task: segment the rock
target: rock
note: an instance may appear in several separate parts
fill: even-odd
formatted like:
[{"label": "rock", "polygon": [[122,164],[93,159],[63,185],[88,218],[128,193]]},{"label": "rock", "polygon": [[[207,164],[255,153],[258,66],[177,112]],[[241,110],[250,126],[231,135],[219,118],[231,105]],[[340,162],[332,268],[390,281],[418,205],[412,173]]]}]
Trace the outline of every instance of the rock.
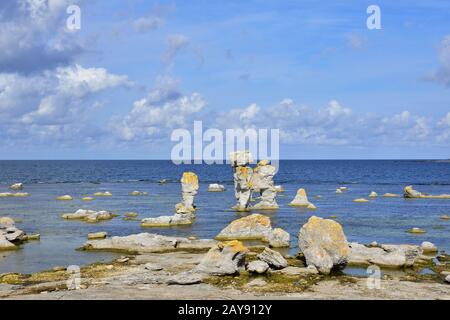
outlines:
[{"label": "rock", "polygon": [[378,243],[376,241],[372,241],[374,242],[371,242],[370,246],[373,247],[378,247]]},{"label": "rock", "polygon": [[267,282],[263,280],[258,278],[259,279],[254,279],[250,281],[247,285],[249,287],[262,287],[268,284],[267,283]]},{"label": "rock", "polygon": [[442,271],[440,274],[443,276],[449,276],[450,275],[450,271]]},{"label": "rock", "polygon": [[233,152],[229,153],[229,161],[230,163],[233,167],[246,166],[249,164],[254,162],[252,154],[248,151],[235,151],[237,152]]},{"label": "rock", "polygon": [[274,187],[276,192],[279,193],[283,193],[285,192],[285,188],[284,190],[283,186],[279,185],[277,185]]},{"label": "rock", "polygon": [[408,233],[417,234],[422,234],[426,233],[426,231],[416,227],[415,227],[413,228],[412,228],[407,231]]},{"label": "rock", "polygon": [[160,184],[165,184],[169,181],[166,179],[162,179],[157,182]]},{"label": "rock", "polygon": [[199,182],[198,177],[195,173],[191,172],[184,172],[181,179],[182,189],[182,201],[176,205],[176,212],[179,214],[193,214],[195,211],[194,198],[198,192],[199,186]]},{"label": "rock", "polygon": [[138,213],[132,212],[127,212],[126,214],[125,212],[125,217],[132,218],[134,218],[138,216]]},{"label": "rock", "polygon": [[105,239],[107,236],[107,232],[98,232],[96,233],[89,233],[88,235],[88,239],[90,240],[101,239]]},{"label": "rock", "polygon": [[308,200],[307,195],[305,189],[301,188],[300,189],[299,188],[295,197],[290,203],[291,206],[302,206],[307,207],[311,204]]},{"label": "rock", "polygon": [[336,194],[341,194],[344,192],[340,189],[336,189]]},{"label": "rock", "polygon": [[84,197],[80,199],[83,201],[91,201],[96,200],[92,197]]},{"label": "rock", "polygon": [[269,266],[266,262],[258,260],[254,261],[253,261],[247,264],[247,271],[254,273],[261,274],[266,273],[269,268]]},{"label": "rock", "polygon": [[445,277],[445,281],[448,283],[450,283],[450,275],[448,275]]},{"label": "rock", "polygon": [[129,262],[130,258],[128,257],[122,257],[118,259],[115,261],[118,263],[124,263]]},{"label": "rock", "polygon": [[346,192],[344,191],[348,191],[348,187],[339,187],[340,190]]},{"label": "rock", "polygon": [[321,199],[323,197],[320,195],[315,196],[316,199]]},{"label": "rock", "polygon": [[0,233],[0,251],[5,251],[14,250],[18,249],[18,247],[6,239],[6,237]]},{"label": "rock", "polygon": [[450,199],[450,194],[432,195],[425,194],[418,191],[414,190],[412,186],[406,186],[404,189],[404,198],[413,198],[432,199]]},{"label": "rock", "polygon": [[70,220],[82,220],[87,222],[94,223],[101,221],[107,220],[111,220],[115,215],[113,213],[105,211],[97,211],[80,209],[75,212],[76,213],[62,215],[62,218]]},{"label": "rock", "polygon": [[121,237],[114,237],[101,240],[89,241],[86,242],[83,247],[86,250],[98,250],[121,251],[127,252],[150,253],[163,252],[181,250],[202,250],[209,249],[217,244],[212,240],[190,240],[186,238],[176,237],[168,237],[155,234],[142,233],[140,234],[132,235]]},{"label": "rock", "polygon": [[337,216],[336,215],[332,215],[327,218],[331,219],[337,219]]},{"label": "rock", "polygon": [[348,256],[350,251],[346,238],[341,225],[335,221],[324,219],[314,216],[308,220],[308,221],[300,230],[298,235],[299,243],[299,247],[304,255],[305,256],[307,265],[314,265],[322,274],[329,274],[332,268],[341,268],[346,265]]},{"label": "rock", "polygon": [[56,200],[65,201],[69,201],[73,200],[73,197],[69,195],[63,195],[65,196],[60,196],[56,198]]},{"label": "rock", "polygon": [[185,271],[187,272],[182,272],[173,276],[168,280],[167,284],[172,285],[190,285],[197,284],[202,282],[204,277],[205,277],[203,274],[191,271]]},{"label": "rock", "polygon": [[369,195],[370,198],[374,198],[378,197],[378,194],[376,192],[372,191]]},{"label": "rock", "polygon": [[396,197],[400,197],[400,195],[391,193],[386,193],[382,196],[385,197],[393,198]]},{"label": "rock", "polygon": [[9,187],[11,190],[18,191],[23,189],[23,183],[16,183],[14,184],[13,184]]},{"label": "rock", "polygon": [[241,268],[245,265],[245,258],[248,250],[240,241],[234,240],[233,241],[223,242],[219,243],[209,250],[200,263],[194,270],[211,275],[232,275],[238,273]]},{"label": "rock", "polygon": [[285,268],[289,265],[288,264],[286,260],[279,252],[272,250],[268,248],[265,248],[263,252],[262,252],[256,257],[262,261],[266,262],[271,268],[276,269],[280,269]]},{"label": "rock", "polygon": [[441,218],[439,219],[446,220],[450,220],[450,216],[448,215],[443,215],[439,217]]},{"label": "rock", "polygon": [[224,186],[219,184],[210,184],[208,187],[208,192],[224,192],[226,190]]},{"label": "rock", "polygon": [[276,247],[282,247],[289,246],[290,235],[282,229],[272,229],[270,218],[260,214],[253,214],[233,221],[216,236],[216,240],[258,240],[267,242]]},{"label": "rock", "polygon": [[55,266],[52,270],[55,272],[59,272],[66,271],[67,269],[66,267],[62,266]]},{"label": "rock", "polygon": [[273,271],[273,273],[286,275],[289,276],[300,276],[304,275],[317,274],[319,273],[317,269],[313,266],[303,267],[297,267],[289,266],[280,270]]},{"label": "rock", "polygon": [[112,196],[112,193],[107,191],[105,192],[98,192],[94,193],[94,196],[97,197],[108,197]]},{"label": "rock", "polygon": [[366,266],[374,264],[383,267],[399,268],[404,267],[411,267],[417,262],[422,254],[422,250],[419,246],[407,245],[382,245],[378,247],[369,247],[356,243],[350,243],[350,253],[348,257],[349,264],[354,265],[361,265]]},{"label": "rock", "polygon": [[154,218],[147,218],[142,220],[141,222],[141,226],[144,227],[168,227],[180,225],[188,225],[192,224],[195,219],[195,215],[191,213],[189,214],[178,214],[178,213],[172,216],[162,216]]},{"label": "rock", "polygon": [[427,254],[428,253],[434,253],[438,252],[438,248],[432,243],[427,241],[423,242],[422,241],[421,247],[423,251],[423,253]]},{"label": "rock", "polygon": [[310,203],[306,208],[310,210],[317,210],[317,208],[314,204]]},{"label": "rock", "polygon": [[0,217],[0,229],[5,229],[10,227],[14,227],[15,225],[15,223],[13,219],[9,217]]},{"label": "rock", "polygon": [[148,192],[134,191],[129,194],[132,196],[144,196],[148,195]]},{"label": "rock", "polygon": [[270,164],[269,160],[261,160],[258,164],[253,173],[252,178],[251,184],[254,191],[258,191],[261,195],[260,202],[254,205],[251,209],[267,210],[271,210],[278,209],[279,207],[276,201],[277,192],[274,183],[273,178],[276,172],[276,168]]},{"label": "rock", "polygon": [[158,265],[157,265],[150,263],[146,263],[144,266],[145,269],[151,271],[160,271],[164,269],[164,268]]},{"label": "rock", "polygon": [[356,198],[358,199],[354,199],[353,202],[360,203],[366,203],[370,201],[364,198]]},{"label": "rock", "polygon": [[26,236],[26,240],[32,241],[36,241],[40,240],[40,234],[27,234]]}]

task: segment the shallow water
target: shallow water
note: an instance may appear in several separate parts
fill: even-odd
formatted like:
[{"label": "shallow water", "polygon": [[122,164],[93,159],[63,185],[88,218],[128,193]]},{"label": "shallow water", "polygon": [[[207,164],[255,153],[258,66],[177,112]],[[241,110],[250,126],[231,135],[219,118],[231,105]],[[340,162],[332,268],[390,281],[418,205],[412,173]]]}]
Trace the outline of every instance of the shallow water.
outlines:
[{"label": "shallow water", "polygon": [[[19,251],[0,253],[0,273],[9,272],[29,273],[51,268],[57,265],[85,264],[110,259],[117,255],[109,253],[92,253],[76,251],[86,240],[86,235],[91,232],[106,231],[110,236],[147,232],[181,236],[196,236],[200,238],[212,238],[231,221],[244,215],[229,210],[234,203],[231,168],[226,165],[191,165],[175,166],[169,161],[0,161],[0,192],[7,192],[8,185],[15,182],[22,182],[26,184],[24,191],[30,193],[30,198],[0,198],[0,216],[9,216],[20,221],[18,227],[29,233],[41,233],[41,242],[27,242]],[[353,198],[366,197],[372,190],[381,195],[388,192],[401,194],[405,185],[412,184],[420,191],[435,194],[450,193],[450,163],[431,161],[282,161],[275,182],[284,186],[286,192],[278,197],[280,209],[275,212],[265,212],[272,220],[273,226],[283,228],[291,234],[291,254],[298,251],[297,234],[300,227],[313,215],[324,217],[335,215],[343,227],[349,241],[388,243],[402,243],[419,244],[423,241],[432,241],[442,250],[450,251],[450,221],[439,220],[439,216],[450,213],[450,200],[436,199],[406,200],[402,198],[378,198],[367,203],[352,203]],[[181,187],[179,181],[183,171],[195,171],[199,176],[201,183],[196,202],[198,209],[196,222],[191,226],[142,229],[137,221],[123,221],[121,217],[97,224],[88,224],[78,221],[65,221],[60,214],[73,212],[80,208],[111,211],[122,215],[126,212],[138,212],[140,218],[174,214],[174,205],[181,199]],[[305,187],[311,201],[319,207],[317,211],[288,207],[299,187]],[[79,198],[100,191],[111,191],[114,197],[99,198],[91,202],[83,202]],[[225,184],[228,191],[221,193],[210,193],[206,191],[208,184],[216,182]],[[419,227],[426,230],[426,235],[410,235],[406,230],[413,227]],[[53,200],[59,195],[71,194],[76,200],[67,202]],[[150,196],[136,197],[129,196],[130,191],[148,191]],[[340,195],[335,194],[335,188],[346,185],[350,191]],[[168,179],[170,183],[158,185],[159,179]],[[323,199],[315,199],[314,195],[322,195]]]}]

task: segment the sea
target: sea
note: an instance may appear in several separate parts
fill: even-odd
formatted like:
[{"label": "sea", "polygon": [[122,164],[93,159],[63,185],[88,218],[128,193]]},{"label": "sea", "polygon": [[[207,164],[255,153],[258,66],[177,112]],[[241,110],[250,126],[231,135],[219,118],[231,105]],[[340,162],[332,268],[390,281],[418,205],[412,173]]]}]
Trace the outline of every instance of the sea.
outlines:
[{"label": "sea", "polygon": [[[17,272],[27,274],[49,269],[55,266],[84,265],[96,262],[107,262],[117,257],[117,253],[97,252],[88,252],[77,250],[86,242],[88,233],[106,231],[109,236],[122,236],[144,232],[183,237],[213,238],[232,221],[249,213],[235,213],[230,208],[235,204],[232,169],[229,165],[175,165],[171,161],[157,160],[113,161],[100,160],[96,161],[0,161],[0,192],[7,192],[10,184],[18,182],[24,183],[24,191],[31,195],[24,198],[0,198],[0,217],[7,216],[16,220],[19,228],[30,234],[39,233],[41,237],[40,241],[32,241],[21,245],[19,250],[8,252],[0,252],[0,273]],[[313,215],[325,218],[332,216],[342,225],[348,241],[364,243],[376,242],[386,244],[420,244],[424,241],[433,242],[441,250],[450,251],[450,221],[439,219],[444,214],[450,215],[450,199],[420,199],[388,198],[380,197],[385,193],[402,194],[405,185],[413,185],[416,190],[432,194],[450,194],[450,161],[425,160],[280,160],[279,170],[274,179],[276,184],[284,187],[285,193],[279,194],[277,200],[280,207],[277,211],[257,212],[270,216],[273,227],[280,227],[291,233],[291,255],[298,252],[298,230]],[[122,219],[125,212],[136,212],[142,218],[174,214],[176,203],[181,200],[181,188],[180,179],[184,171],[193,171],[199,176],[200,189],[195,201],[198,209],[196,221],[190,226],[166,228],[141,228],[139,221],[126,221]],[[74,212],[79,209],[106,210],[122,215],[111,220],[95,224],[61,219],[61,214]],[[299,188],[305,188],[309,198],[319,209],[313,211],[288,206]],[[114,196],[98,198],[91,202],[83,202],[81,198],[100,191],[110,191]],[[220,193],[208,193],[207,188],[210,183],[219,183],[225,185],[227,191]],[[381,195],[367,203],[353,203],[353,199],[368,196],[372,190]],[[425,234],[417,235],[406,232],[414,226],[426,230]],[[74,201],[55,201],[56,197],[67,194],[73,196]],[[150,195],[137,197],[128,195],[133,191],[146,191]],[[349,190],[342,194],[336,194],[335,189],[344,186]],[[168,183],[158,184],[160,179],[166,179]]]}]

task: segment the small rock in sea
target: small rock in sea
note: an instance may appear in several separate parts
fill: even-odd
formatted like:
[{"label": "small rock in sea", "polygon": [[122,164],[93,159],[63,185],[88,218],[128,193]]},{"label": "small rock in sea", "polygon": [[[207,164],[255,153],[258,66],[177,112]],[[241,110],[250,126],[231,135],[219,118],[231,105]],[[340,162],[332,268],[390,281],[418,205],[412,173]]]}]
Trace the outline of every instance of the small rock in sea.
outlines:
[{"label": "small rock in sea", "polygon": [[317,210],[317,208],[314,204],[310,203],[306,208],[310,210]]},{"label": "small rock in sea", "polygon": [[221,192],[225,191],[225,187],[223,185],[217,184],[210,184],[208,187],[208,192]]},{"label": "small rock in sea", "polygon": [[369,195],[370,198],[374,198],[378,197],[378,194],[376,192],[372,191]]},{"label": "small rock in sea", "polygon": [[158,265],[152,263],[148,263],[144,265],[144,267],[146,270],[153,271],[160,271],[164,269],[164,268]]},{"label": "small rock in sea", "polygon": [[269,266],[266,262],[258,260],[254,261],[253,261],[247,264],[247,270],[252,273],[262,274],[266,272],[269,268]]},{"label": "small rock in sea", "polygon": [[285,188],[284,190],[283,186],[279,185],[277,185],[273,188],[275,188],[275,192],[279,193],[283,193],[285,192]]},{"label": "small rock in sea", "polygon": [[288,266],[288,264],[285,258],[278,252],[270,249],[266,247],[263,252],[258,255],[258,258],[263,261],[267,263],[271,268],[276,269],[280,269],[284,268]]},{"label": "small rock in sea", "polygon": [[110,220],[117,216],[110,212],[104,211],[97,211],[80,209],[75,212],[76,213],[64,214],[63,213],[62,218],[70,220],[82,220],[86,222],[93,223],[100,222],[98,221]]},{"label": "small rock in sea", "polygon": [[127,212],[126,214],[125,212],[125,217],[130,218],[134,218],[138,216],[138,213],[132,212]]},{"label": "small rock in sea", "polygon": [[191,236],[187,238],[190,240],[197,240],[198,238],[194,236]]},{"label": "small rock in sea", "polygon": [[94,193],[94,196],[97,197],[107,197],[112,196],[112,193],[107,191],[105,192],[98,192]]},{"label": "small rock in sea", "polygon": [[358,199],[354,199],[353,202],[360,203],[366,203],[370,201],[364,198],[356,198]]},{"label": "small rock in sea", "polygon": [[14,184],[13,184],[9,187],[11,190],[18,191],[23,189],[23,183],[16,183]]},{"label": "small rock in sea", "polygon": [[67,269],[67,268],[63,266],[55,266],[53,269],[54,272],[59,272],[68,270]]},{"label": "small rock in sea", "polygon": [[348,191],[348,187],[340,187],[339,189],[342,191]]},{"label": "small rock in sea", "polygon": [[329,219],[337,219],[337,216],[335,215],[331,215],[333,216],[329,216]]},{"label": "small rock in sea", "polygon": [[291,201],[289,205],[292,206],[300,206],[307,207],[311,204],[308,199],[305,189],[301,188],[297,191],[295,198]]},{"label": "small rock in sea", "polygon": [[267,283],[267,282],[262,279],[255,279],[251,281],[246,285],[249,287],[262,287],[268,284]]},{"label": "small rock in sea", "polygon": [[26,237],[26,239],[31,241],[36,240],[40,240],[40,234],[28,234]]},{"label": "small rock in sea", "polygon": [[450,216],[448,215],[443,215],[439,217],[441,218],[439,219],[446,220],[450,220]]},{"label": "small rock in sea", "polygon": [[92,197],[84,197],[80,200],[85,201],[91,201],[96,200]]},{"label": "small rock in sea", "polygon": [[166,179],[161,179],[160,181],[159,179],[159,184],[164,184],[168,182],[168,180]]},{"label": "small rock in sea", "polygon": [[438,249],[433,243],[426,241],[424,242],[422,242],[421,247],[423,251],[423,253],[434,253],[438,251]]},{"label": "small rock in sea", "polygon": [[340,189],[336,189],[336,194],[341,194],[344,192]]},{"label": "small rock in sea", "polygon": [[426,231],[422,229],[415,227],[411,229],[410,228],[407,232],[409,233],[416,234],[422,234],[426,233]]},{"label": "small rock in sea", "polygon": [[447,277],[446,275],[445,281],[448,283],[450,283],[450,275],[448,275]]},{"label": "small rock in sea", "polygon": [[134,191],[129,194],[132,196],[143,196],[148,195],[148,192]]},{"label": "small rock in sea", "polygon": [[56,198],[56,200],[65,201],[69,201],[73,200],[73,197],[69,195],[62,195],[64,196],[60,196]]},{"label": "small rock in sea", "polygon": [[116,262],[121,263],[125,263],[129,261],[131,259],[127,257],[122,257],[118,259],[117,258]]},{"label": "small rock in sea", "polygon": [[88,236],[88,240],[103,239],[105,239],[107,236],[107,232],[99,232],[95,233],[89,233]]},{"label": "small rock in sea", "polygon": [[400,195],[398,194],[388,193],[386,193],[382,196],[385,197],[393,198],[396,197],[400,197]]},{"label": "small rock in sea", "polygon": [[320,199],[323,197],[320,195],[316,195],[315,197],[316,199]]}]

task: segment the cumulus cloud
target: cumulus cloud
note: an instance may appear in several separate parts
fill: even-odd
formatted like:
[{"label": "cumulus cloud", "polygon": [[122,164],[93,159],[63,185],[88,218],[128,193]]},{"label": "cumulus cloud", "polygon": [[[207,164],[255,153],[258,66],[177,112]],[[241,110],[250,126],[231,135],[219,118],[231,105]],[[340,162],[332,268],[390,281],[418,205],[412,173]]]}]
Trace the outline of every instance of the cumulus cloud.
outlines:
[{"label": "cumulus cloud", "polygon": [[0,27],[1,31],[0,36],[0,72],[16,72],[27,73],[50,69],[59,66],[68,65],[83,49],[75,35],[66,29],[66,10],[69,5],[78,3],[80,1],[58,0],[19,0],[15,1],[2,1],[0,7]]}]

